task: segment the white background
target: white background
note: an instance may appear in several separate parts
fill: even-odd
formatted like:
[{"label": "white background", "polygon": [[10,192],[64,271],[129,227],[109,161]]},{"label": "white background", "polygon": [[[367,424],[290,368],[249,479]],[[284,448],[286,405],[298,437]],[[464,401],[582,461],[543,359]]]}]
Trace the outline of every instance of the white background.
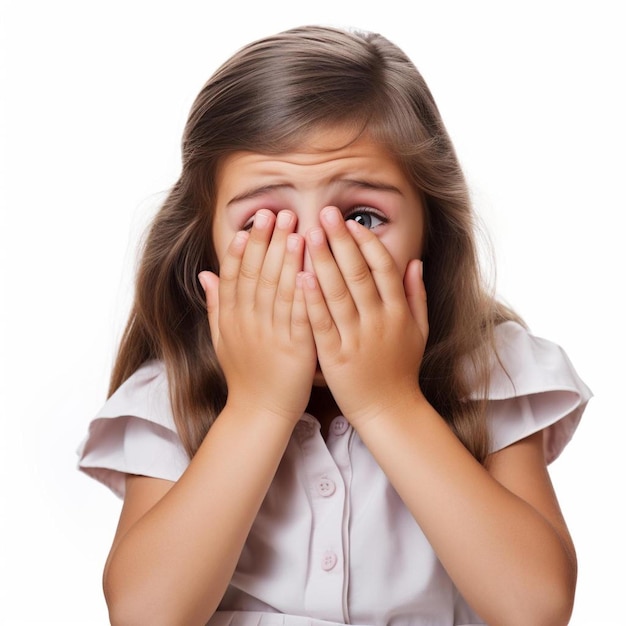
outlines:
[{"label": "white background", "polygon": [[563,345],[595,395],[572,443],[550,469],[579,552],[580,572],[574,626],[623,625],[624,500],[624,328],[625,97],[624,86],[626,48],[620,2],[402,2],[325,1],[307,2],[93,2],[0,0],[0,208],[1,327],[0,532],[0,624],[107,625],[100,585],[101,571],[121,505],[111,493],[75,470],[75,452],[90,419],[104,401],[113,354],[128,309],[136,243],[159,198],[178,176],[180,135],[192,100],[211,72],[237,48],[255,38],[309,22],[380,31],[401,46],[417,64],[433,90],[465,168],[479,210],[495,243],[498,293],[521,312],[534,332]]}]

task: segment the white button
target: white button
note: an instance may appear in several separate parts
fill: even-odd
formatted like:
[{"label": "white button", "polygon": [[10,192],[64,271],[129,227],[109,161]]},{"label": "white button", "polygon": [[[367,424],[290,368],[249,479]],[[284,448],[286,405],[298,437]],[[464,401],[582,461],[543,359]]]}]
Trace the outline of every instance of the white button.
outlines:
[{"label": "white button", "polygon": [[335,566],[337,562],[337,556],[333,551],[328,551],[324,553],[321,564],[323,570],[328,571],[332,570]]},{"label": "white button", "polygon": [[317,483],[317,490],[320,495],[324,497],[328,497],[334,494],[336,487],[335,482],[326,476],[322,476]]},{"label": "white button", "polygon": [[337,417],[332,421],[331,426],[331,431],[335,436],[339,436],[344,434],[348,430],[349,424],[347,420],[343,417]]}]

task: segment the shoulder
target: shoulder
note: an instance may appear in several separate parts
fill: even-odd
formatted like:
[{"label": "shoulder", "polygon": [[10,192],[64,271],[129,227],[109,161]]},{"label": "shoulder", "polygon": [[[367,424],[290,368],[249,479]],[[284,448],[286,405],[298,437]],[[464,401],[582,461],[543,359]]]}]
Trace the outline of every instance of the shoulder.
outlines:
[{"label": "shoulder", "polygon": [[164,365],[161,361],[150,361],[143,365],[120,386],[108,399],[89,424],[87,435],[78,448],[78,466],[80,470],[107,486],[118,496],[124,496],[125,474],[135,474],[170,480],[178,480],[189,461],[178,436],[171,406],[168,383]]},{"label": "shoulder", "polygon": [[558,456],[574,434],[584,410],[592,394],[590,390],[578,375],[566,353],[559,345],[534,335],[516,322],[505,322],[497,327],[495,333],[495,353],[493,357],[488,395],[489,404],[488,416],[492,440],[492,452],[503,448],[540,430],[544,430],[545,454],[548,464]]}]

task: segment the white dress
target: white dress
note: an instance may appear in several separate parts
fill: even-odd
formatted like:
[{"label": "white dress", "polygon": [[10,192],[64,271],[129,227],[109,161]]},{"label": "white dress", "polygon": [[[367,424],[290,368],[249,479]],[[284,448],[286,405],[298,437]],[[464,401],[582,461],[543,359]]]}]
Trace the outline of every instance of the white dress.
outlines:
[{"label": "white dress", "polygon": [[[461,597],[436,556],[427,539],[359,437],[343,416],[332,421],[326,441],[322,438],[317,420],[306,413],[297,424],[275,477],[249,535],[229,587],[216,614],[209,621],[210,626],[318,626],[344,623],[383,626],[452,626],[483,624]],[[560,454],[575,430],[591,394],[560,347],[532,335],[516,323],[507,322],[496,328],[496,343],[501,365],[495,361],[489,392],[489,421],[494,452],[544,428],[545,453],[548,464]],[[144,365],[112,395],[90,425],[88,435],[79,448],[79,468],[123,497],[126,472],[177,481],[189,462],[177,435],[169,402],[167,381],[162,363],[154,361]]]}]

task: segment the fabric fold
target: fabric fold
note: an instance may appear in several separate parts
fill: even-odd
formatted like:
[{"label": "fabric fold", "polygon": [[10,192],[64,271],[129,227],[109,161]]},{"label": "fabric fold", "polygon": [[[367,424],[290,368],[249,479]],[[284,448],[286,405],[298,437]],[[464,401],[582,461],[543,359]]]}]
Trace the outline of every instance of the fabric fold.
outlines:
[{"label": "fabric fold", "polygon": [[488,395],[489,400],[488,417],[492,441],[491,451],[494,452],[544,429],[544,449],[547,464],[553,462],[561,453],[574,434],[586,405],[593,394],[578,375],[563,349],[556,344],[533,335],[517,323],[506,322],[497,327],[496,338],[497,357],[494,362]]}]

